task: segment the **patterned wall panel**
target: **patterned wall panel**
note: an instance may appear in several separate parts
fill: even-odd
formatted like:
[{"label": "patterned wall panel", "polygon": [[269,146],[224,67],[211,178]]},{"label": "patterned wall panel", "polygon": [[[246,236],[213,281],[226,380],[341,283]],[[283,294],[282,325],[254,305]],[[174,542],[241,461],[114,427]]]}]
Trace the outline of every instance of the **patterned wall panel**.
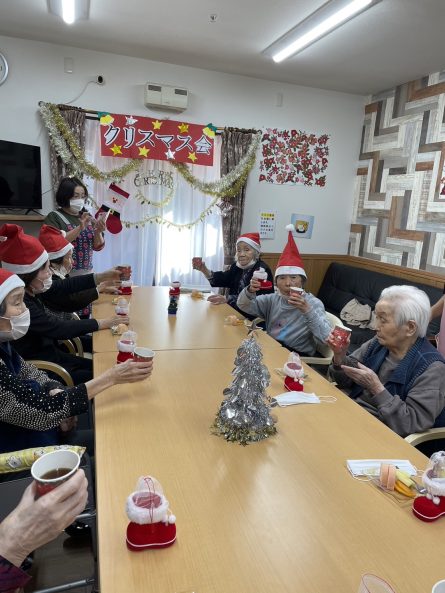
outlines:
[{"label": "patterned wall panel", "polygon": [[366,107],[355,191],[353,215],[350,236],[349,253],[402,266],[436,272],[445,271],[445,195],[439,195],[443,186],[445,153],[445,70],[405,84],[371,97]]}]

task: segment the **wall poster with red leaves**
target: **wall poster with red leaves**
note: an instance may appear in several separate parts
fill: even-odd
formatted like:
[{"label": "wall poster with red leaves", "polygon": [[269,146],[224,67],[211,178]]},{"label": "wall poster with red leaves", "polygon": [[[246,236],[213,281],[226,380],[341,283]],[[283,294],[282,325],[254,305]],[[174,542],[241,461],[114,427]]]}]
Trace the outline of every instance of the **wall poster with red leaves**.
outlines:
[{"label": "wall poster with red leaves", "polygon": [[303,184],[307,186],[315,186],[324,187],[326,183],[326,172],[328,164],[329,149],[328,145],[329,135],[325,134],[319,136],[295,129],[289,130],[279,130],[275,128],[267,128],[263,134],[262,141],[262,159],[260,163],[260,172],[259,181],[277,184]]}]

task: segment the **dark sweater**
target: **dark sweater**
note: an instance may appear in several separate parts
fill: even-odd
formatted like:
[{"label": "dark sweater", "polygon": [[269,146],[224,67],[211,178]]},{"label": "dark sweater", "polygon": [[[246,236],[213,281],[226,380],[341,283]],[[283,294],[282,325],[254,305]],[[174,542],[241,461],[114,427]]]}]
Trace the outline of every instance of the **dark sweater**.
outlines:
[{"label": "dark sweater", "polygon": [[[98,323],[95,319],[75,320],[63,320],[49,314],[45,309],[41,295],[31,296],[26,292],[24,300],[30,311],[30,327],[27,334],[14,343],[14,347],[24,359],[40,359],[54,362],[66,367],[65,357],[62,359],[62,352],[58,347],[58,340],[68,339],[99,330]],[[78,276],[55,282],[47,292],[46,298],[62,298],[66,295],[95,287],[94,274]]]},{"label": "dark sweater", "polygon": [[274,293],[273,282],[273,275],[268,265],[260,259],[251,267],[247,269],[241,269],[234,262],[227,271],[221,271],[213,272],[209,282],[212,287],[218,287],[229,288],[228,292],[227,303],[245,316],[252,317],[241,311],[237,306],[237,302],[238,296],[243,289],[249,285],[253,275],[253,272],[257,270],[261,267],[267,272],[267,280],[272,281],[272,287],[269,289],[258,291],[257,295]]}]

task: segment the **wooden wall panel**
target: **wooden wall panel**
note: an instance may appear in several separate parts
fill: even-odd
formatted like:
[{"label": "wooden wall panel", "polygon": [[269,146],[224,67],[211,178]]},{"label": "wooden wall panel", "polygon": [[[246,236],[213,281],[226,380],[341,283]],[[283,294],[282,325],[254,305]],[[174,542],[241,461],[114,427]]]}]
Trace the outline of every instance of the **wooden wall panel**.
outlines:
[{"label": "wooden wall panel", "polygon": [[[438,274],[431,272],[410,268],[403,267],[379,261],[361,257],[348,255],[324,254],[302,254],[305,269],[308,279],[306,286],[307,290],[316,295],[317,294],[329,265],[333,262],[342,263],[356,267],[389,275],[395,278],[408,280],[415,283],[422,283],[442,289],[445,282],[445,274]],[[278,253],[264,253],[260,256],[270,267],[274,273],[280,254]]]}]

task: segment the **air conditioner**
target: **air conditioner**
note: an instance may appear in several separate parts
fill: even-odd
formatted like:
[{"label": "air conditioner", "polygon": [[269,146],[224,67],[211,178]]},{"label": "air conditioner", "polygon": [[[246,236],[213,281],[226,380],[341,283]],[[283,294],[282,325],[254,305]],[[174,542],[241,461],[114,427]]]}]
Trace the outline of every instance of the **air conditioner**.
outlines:
[{"label": "air conditioner", "polygon": [[176,111],[180,112],[186,110],[188,103],[188,89],[153,83],[146,83],[145,90],[144,103],[146,107]]}]

